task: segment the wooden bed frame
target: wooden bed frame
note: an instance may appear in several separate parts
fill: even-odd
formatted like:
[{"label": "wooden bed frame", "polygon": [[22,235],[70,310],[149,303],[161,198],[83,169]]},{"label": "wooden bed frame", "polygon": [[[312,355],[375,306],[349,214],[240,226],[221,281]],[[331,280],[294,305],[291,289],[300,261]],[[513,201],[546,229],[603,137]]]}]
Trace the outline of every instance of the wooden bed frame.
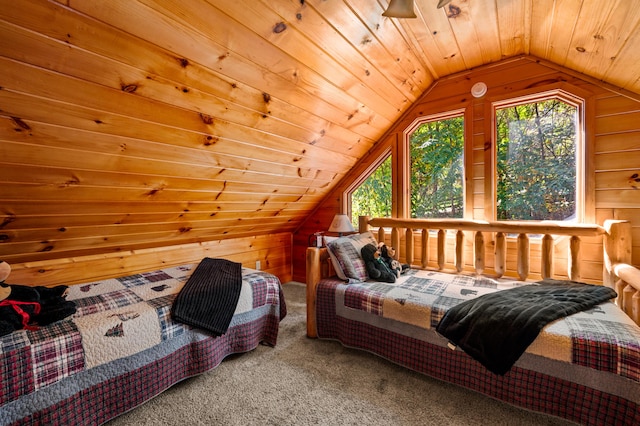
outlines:
[{"label": "wooden bed frame", "polygon": [[[482,274],[493,277],[512,277],[519,280],[553,278],[582,281],[580,255],[581,238],[587,239],[602,247],[602,280],[589,280],[596,284],[602,284],[615,289],[618,295],[615,303],[640,326],[640,270],[631,265],[631,225],[628,221],[606,220],[603,226],[592,224],[570,224],[558,222],[492,222],[458,219],[414,219],[370,218],[362,215],[359,221],[359,232],[365,232],[377,227],[377,240],[386,242],[396,249],[396,257],[413,268],[447,270],[447,265],[452,265],[451,272],[458,273]],[[308,247],[306,255],[307,336],[317,338],[316,319],[316,287],[319,281],[335,274],[326,248]],[[553,241],[568,240],[566,274],[554,272],[554,258],[559,257]],[[456,235],[454,245],[447,250],[447,231],[451,231]],[[531,272],[531,261],[539,256],[540,266],[539,271]],[[494,249],[493,257],[486,254],[487,238]],[[465,253],[473,253],[473,262],[466,264],[464,260]],[[530,249],[532,238],[538,251],[534,257]],[[452,263],[446,263],[447,255],[452,253],[454,258]],[[507,258],[507,247],[517,253]],[[471,245],[466,245],[465,240],[468,235],[472,236]],[[419,256],[414,256],[416,244],[420,250]],[[429,255],[435,248],[435,256]],[[564,271],[559,265],[557,270]],[[435,238],[429,236],[435,232]],[[390,236],[386,234],[390,228]],[[401,246],[402,238],[405,244]]]}]

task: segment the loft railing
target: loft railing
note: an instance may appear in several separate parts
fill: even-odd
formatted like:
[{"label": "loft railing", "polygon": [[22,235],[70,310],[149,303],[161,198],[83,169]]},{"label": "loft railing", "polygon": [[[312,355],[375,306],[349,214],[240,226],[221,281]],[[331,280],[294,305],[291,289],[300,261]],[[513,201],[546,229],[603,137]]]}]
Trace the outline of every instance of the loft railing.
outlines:
[{"label": "loft railing", "polygon": [[[389,228],[391,245],[396,249],[396,258],[403,249],[405,261],[410,264],[414,261],[414,235],[420,232],[420,267],[426,269],[428,265],[431,233],[435,232],[437,268],[441,270],[445,267],[446,231],[455,231],[454,265],[457,272],[462,272],[464,268],[464,248],[465,232],[473,232],[473,268],[476,273],[483,274],[485,267],[485,233],[492,233],[495,242],[494,251],[494,269],[496,277],[501,277],[505,274],[507,257],[507,235],[516,235],[516,272],[519,280],[526,280],[530,273],[530,239],[532,235],[541,236],[540,274],[543,279],[552,277],[554,237],[565,236],[569,238],[569,243],[567,272],[569,280],[579,280],[581,267],[580,256],[581,237],[602,237],[604,257],[603,262],[603,284],[615,289],[618,294],[616,302],[636,323],[640,323],[640,271],[631,265],[631,225],[628,221],[609,220],[602,226],[595,224],[580,224],[548,221],[538,222],[495,222],[459,219],[410,219],[372,218],[361,216],[359,222],[360,233],[378,227],[377,241],[384,241]],[[405,236],[405,247],[400,247],[401,233]]]}]

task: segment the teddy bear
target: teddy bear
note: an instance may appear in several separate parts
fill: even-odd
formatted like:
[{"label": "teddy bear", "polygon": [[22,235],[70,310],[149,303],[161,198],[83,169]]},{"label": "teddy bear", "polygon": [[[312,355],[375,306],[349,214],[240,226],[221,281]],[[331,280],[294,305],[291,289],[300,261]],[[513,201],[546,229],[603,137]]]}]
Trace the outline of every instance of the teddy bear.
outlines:
[{"label": "teddy bear", "polygon": [[76,312],[76,306],[74,302],[65,300],[68,287],[63,285],[52,287],[37,286],[11,285],[4,283],[11,271],[10,265],[0,259],[0,336],[4,336],[16,330],[25,329],[37,329],[37,326],[45,326],[68,317]]},{"label": "teddy bear", "polygon": [[376,246],[376,245],[370,243],[361,248],[361,255],[366,267],[367,272],[369,277],[377,281],[392,283],[396,282],[396,276],[382,259],[380,252]]},{"label": "teddy bear", "polygon": [[378,248],[381,254],[381,257],[388,267],[392,271],[399,277],[410,269],[410,265],[406,264],[402,264],[394,258],[395,256],[395,249],[386,245],[385,243],[381,242],[378,244]]}]

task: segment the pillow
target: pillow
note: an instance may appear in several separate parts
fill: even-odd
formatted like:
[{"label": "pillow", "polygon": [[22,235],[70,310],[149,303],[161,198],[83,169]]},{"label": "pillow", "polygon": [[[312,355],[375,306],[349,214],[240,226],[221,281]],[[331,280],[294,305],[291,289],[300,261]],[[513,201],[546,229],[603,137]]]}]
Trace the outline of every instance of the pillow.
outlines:
[{"label": "pillow", "polygon": [[370,231],[360,234],[355,234],[327,241],[327,248],[335,270],[337,274],[341,279],[346,280],[366,281],[368,277],[365,264],[361,256],[361,248],[366,245],[371,243],[377,246],[377,242],[372,233]]},{"label": "pillow", "polygon": [[341,237],[323,236],[323,243],[326,248],[330,258],[334,270],[339,278],[343,280],[348,280],[341,267],[336,257],[328,246],[330,243],[336,240]]}]

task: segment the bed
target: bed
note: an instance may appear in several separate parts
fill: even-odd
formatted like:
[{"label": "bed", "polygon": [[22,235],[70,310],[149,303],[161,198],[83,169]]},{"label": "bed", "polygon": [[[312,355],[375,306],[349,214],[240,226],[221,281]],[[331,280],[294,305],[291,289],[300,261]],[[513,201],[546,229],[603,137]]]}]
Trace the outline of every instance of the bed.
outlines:
[{"label": "bed", "polygon": [[[512,223],[457,220],[420,220],[370,219],[364,216],[360,221],[361,234],[344,237],[324,248],[307,248],[307,333],[309,337],[339,341],[345,346],[367,351],[415,371],[462,386],[520,407],[560,417],[583,424],[640,425],[640,329],[639,325],[640,272],[631,265],[630,224],[623,221],[607,221],[604,226],[548,223]],[[614,298],[556,320],[545,326],[521,355],[504,371],[497,371],[471,350],[467,353],[455,342],[439,333],[440,320],[460,306],[517,288],[532,288],[532,283],[550,282],[564,289],[571,286],[588,287]],[[399,277],[395,283],[383,283],[367,280],[355,255],[358,249],[373,240],[403,248],[405,255],[402,260],[412,264],[412,270]],[[582,240],[601,251],[602,281],[578,285],[584,266],[580,249]],[[557,265],[558,258],[564,258],[566,266]],[[495,327],[501,332],[509,326]],[[378,227],[377,235],[369,230]]]},{"label": "bed", "polygon": [[241,285],[238,301],[224,334],[210,332],[172,320],[172,304],[200,263],[179,266],[118,278],[70,286],[67,299],[76,302],[77,312],[73,316],[37,330],[20,330],[0,338],[0,424],[60,424],[99,425],[147,401],[183,379],[203,373],[219,365],[227,355],[251,351],[259,344],[276,345],[280,320],[287,314],[279,279],[271,274],[239,266]]}]

